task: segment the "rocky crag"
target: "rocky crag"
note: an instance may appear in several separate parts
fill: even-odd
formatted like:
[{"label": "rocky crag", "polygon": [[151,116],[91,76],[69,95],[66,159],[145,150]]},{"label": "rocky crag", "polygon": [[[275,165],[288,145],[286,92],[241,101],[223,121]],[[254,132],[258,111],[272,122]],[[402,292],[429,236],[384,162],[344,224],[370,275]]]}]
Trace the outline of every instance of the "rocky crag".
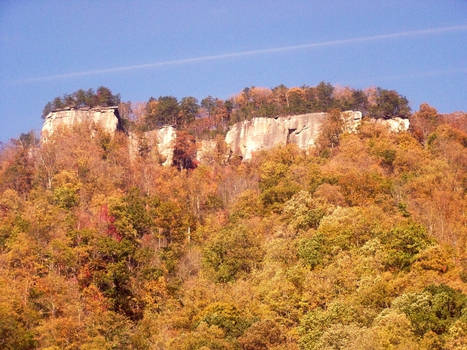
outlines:
[{"label": "rocky crag", "polygon": [[375,122],[382,125],[386,126],[391,132],[403,132],[408,130],[410,125],[409,119],[405,119],[398,117],[394,117],[396,118],[384,119],[376,119]]},{"label": "rocky crag", "polygon": [[147,152],[157,152],[157,156],[158,156],[162,165],[168,166],[172,165],[173,159],[173,154],[176,138],[176,129],[171,126],[167,126],[142,133],[129,133],[129,150],[130,158],[133,159],[139,154]]},{"label": "rocky crag", "polygon": [[[307,114],[270,118],[255,118],[237,123],[231,126],[225,137],[226,157],[237,156],[245,160],[251,159],[254,153],[263,150],[267,150],[280,145],[295,144],[300,148],[305,150],[314,146],[327,113],[309,113]],[[51,112],[47,117],[42,130],[42,136],[44,140],[61,126],[72,126],[82,122],[93,123],[100,126],[109,133],[113,133],[120,128],[121,123],[117,107],[99,107],[90,109],[69,109]],[[143,152],[157,152],[162,165],[172,165],[173,155],[177,135],[176,130],[173,126],[166,126],[161,128],[142,133],[129,133],[129,146],[130,158],[134,159],[139,154]],[[356,132],[362,120],[362,114],[358,111],[347,111],[342,113],[346,132]],[[384,125],[391,131],[396,132],[406,131],[409,127],[409,119],[394,118],[385,120],[377,120],[376,123]],[[203,162],[216,148],[216,141],[210,140],[200,140],[196,143],[198,147],[197,160]]]},{"label": "rocky crag", "polygon": [[[295,144],[302,149],[307,149],[314,145],[319,134],[321,126],[328,113],[309,113],[308,114],[271,118],[255,118],[234,124],[227,133],[225,141],[233,154],[240,156],[246,160],[251,159],[253,153],[262,150],[266,150],[279,145],[285,145],[290,143]],[[343,113],[346,131],[352,132],[356,130],[361,122],[362,116],[361,112],[355,111],[348,111]]]},{"label": "rocky crag", "polygon": [[42,129],[41,138],[46,141],[54,132],[62,127],[71,127],[82,123],[93,124],[97,125],[106,131],[113,134],[116,130],[121,129],[121,122],[118,110],[118,106],[109,106],[111,107],[75,108],[70,107],[63,109],[53,111],[46,116]]}]

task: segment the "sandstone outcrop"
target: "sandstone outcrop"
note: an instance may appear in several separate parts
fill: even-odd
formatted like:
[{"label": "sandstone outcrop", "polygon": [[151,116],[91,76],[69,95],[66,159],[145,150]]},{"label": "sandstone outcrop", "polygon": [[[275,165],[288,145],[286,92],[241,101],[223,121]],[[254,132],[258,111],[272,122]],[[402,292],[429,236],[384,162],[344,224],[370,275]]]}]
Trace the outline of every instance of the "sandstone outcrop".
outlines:
[{"label": "sandstone outcrop", "polygon": [[[229,145],[232,154],[238,155],[246,160],[251,159],[254,152],[270,149],[277,146],[292,143],[296,144],[300,149],[307,149],[314,145],[320,131],[321,126],[326,117],[327,113],[310,113],[306,114],[273,118],[255,118],[234,124],[228,132],[224,141]],[[355,111],[348,111],[343,113],[346,130],[350,132],[355,132],[360,124],[362,117],[361,112]]]},{"label": "sandstone outcrop", "polygon": [[104,130],[112,134],[117,130],[121,128],[121,123],[117,105],[112,107],[76,108],[67,108],[53,111],[46,116],[42,129],[42,139],[46,140],[48,136],[52,135],[55,131],[61,127],[71,127],[81,123],[94,124],[99,126]]},{"label": "sandstone outcrop", "polygon": [[[282,145],[292,143],[305,150],[314,146],[319,134],[327,113],[310,113],[306,114],[271,118],[255,118],[237,123],[231,126],[225,137],[225,144],[220,138],[221,147],[218,140],[201,140],[197,142],[197,150],[196,159],[200,162],[207,162],[216,154],[225,154],[225,160],[231,155],[236,155],[245,160],[251,159],[254,153],[263,150],[267,150]],[[43,141],[60,127],[70,127],[80,123],[94,123],[111,134],[122,127],[117,107],[97,107],[76,109],[70,108],[51,112],[46,118],[42,130]],[[172,165],[174,149],[177,136],[176,129],[172,126],[167,126],[147,132],[129,133],[129,151],[131,159],[135,159],[138,154],[152,153],[159,158],[160,163],[166,166]],[[345,111],[342,115],[346,132],[356,132],[362,120],[362,113],[358,111]],[[398,132],[407,131],[409,127],[409,120],[400,118],[374,120],[374,122],[386,126],[391,132]]]},{"label": "sandstone outcrop", "polygon": [[172,165],[173,159],[173,154],[176,138],[176,129],[172,126],[166,126],[164,127],[139,134],[135,133],[130,133],[129,138],[129,146],[130,158],[134,159],[137,155],[144,148],[152,152],[156,151],[160,157],[162,165],[168,166]]},{"label": "sandstone outcrop", "polygon": [[386,119],[377,119],[375,123],[380,124],[385,126],[392,132],[404,132],[408,130],[410,125],[409,119],[405,119],[398,117],[394,117],[396,118]]}]

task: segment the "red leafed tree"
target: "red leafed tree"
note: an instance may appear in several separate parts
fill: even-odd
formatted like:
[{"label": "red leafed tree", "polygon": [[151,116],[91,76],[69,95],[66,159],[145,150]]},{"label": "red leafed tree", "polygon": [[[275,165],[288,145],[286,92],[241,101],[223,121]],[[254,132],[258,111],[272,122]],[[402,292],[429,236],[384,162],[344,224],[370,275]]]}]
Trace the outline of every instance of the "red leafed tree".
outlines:
[{"label": "red leafed tree", "polygon": [[109,212],[108,206],[105,204],[101,206],[100,213],[100,221],[106,225],[106,234],[111,237],[118,241],[120,241],[122,238],[117,231],[117,230],[114,224],[115,219]]}]

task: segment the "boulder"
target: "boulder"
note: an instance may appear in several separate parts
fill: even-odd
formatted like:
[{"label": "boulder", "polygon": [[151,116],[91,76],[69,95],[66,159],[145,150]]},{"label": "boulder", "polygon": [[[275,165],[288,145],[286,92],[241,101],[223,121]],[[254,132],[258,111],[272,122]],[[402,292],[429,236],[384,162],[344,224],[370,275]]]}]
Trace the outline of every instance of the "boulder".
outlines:
[{"label": "boulder", "polygon": [[394,117],[396,118],[386,119],[377,119],[375,123],[380,124],[385,126],[392,132],[403,132],[408,130],[410,125],[409,119],[405,119],[398,117]]}]

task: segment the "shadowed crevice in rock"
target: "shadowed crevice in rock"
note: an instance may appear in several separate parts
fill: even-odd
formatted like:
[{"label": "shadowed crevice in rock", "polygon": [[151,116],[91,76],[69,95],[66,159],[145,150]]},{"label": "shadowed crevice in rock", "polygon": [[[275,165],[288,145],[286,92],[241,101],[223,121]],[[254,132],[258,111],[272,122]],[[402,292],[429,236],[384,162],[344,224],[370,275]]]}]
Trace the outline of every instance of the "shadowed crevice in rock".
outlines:
[{"label": "shadowed crevice in rock", "polygon": [[289,144],[290,142],[290,138],[291,134],[292,134],[297,130],[295,129],[288,129],[288,133],[287,137],[286,144]]}]

